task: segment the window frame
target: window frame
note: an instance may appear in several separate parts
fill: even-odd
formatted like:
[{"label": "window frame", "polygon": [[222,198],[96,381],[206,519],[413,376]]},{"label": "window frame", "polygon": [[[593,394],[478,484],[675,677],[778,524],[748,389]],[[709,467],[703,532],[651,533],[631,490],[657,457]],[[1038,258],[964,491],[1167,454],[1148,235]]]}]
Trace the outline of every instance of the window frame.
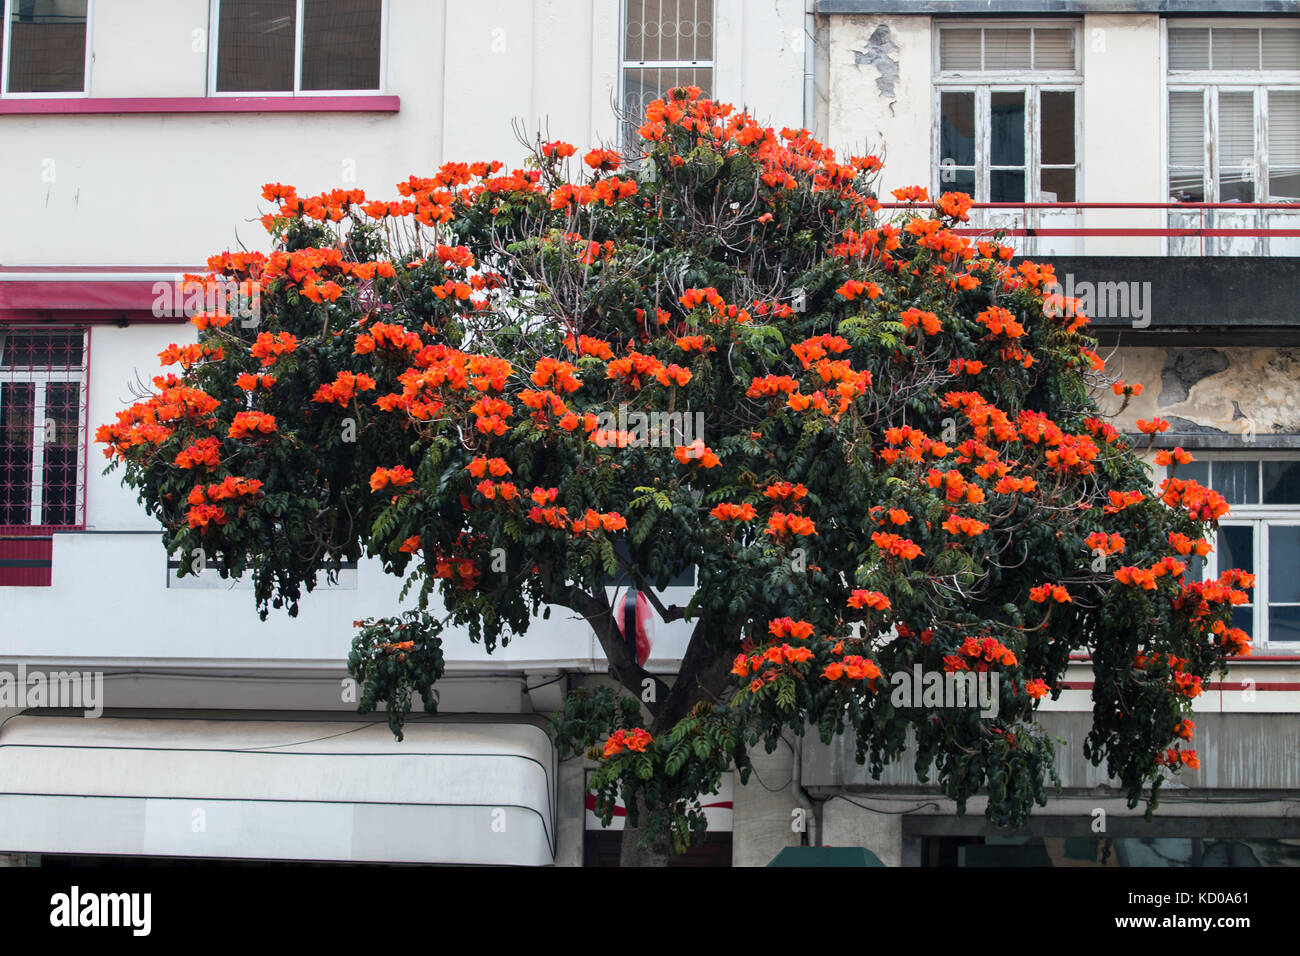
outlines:
[{"label": "window frame", "polygon": [[387,94],[390,11],[390,0],[380,0],[381,6],[379,66],[379,87],[370,89],[318,90],[305,90],[301,89],[304,13],[306,0],[295,0],[295,26],[293,80],[293,90],[281,90],[221,91],[217,89],[218,75],[221,0],[212,0],[209,12],[207,95],[211,97],[232,98],[271,97],[363,97]]},{"label": "window frame", "polygon": [[87,5],[82,89],[78,91],[32,92],[10,92],[9,81],[11,61],[10,45],[11,37],[10,19],[14,0],[0,0],[0,54],[0,99],[27,99],[31,100],[84,98],[90,96],[91,82],[91,72],[93,61],[92,39],[94,35],[94,15],[96,0],[86,0]]},{"label": "window frame", "polygon": [[1161,17],[1161,65],[1162,155],[1163,189],[1171,201],[1170,93],[1175,92],[1200,92],[1202,96],[1204,160],[1202,184],[1203,203],[1223,202],[1220,197],[1219,94],[1250,92],[1253,96],[1254,162],[1251,169],[1256,203],[1300,201],[1298,196],[1275,196],[1271,193],[1268,159],[1269,119],[1269,93],[1274,90],[1300,92],[1300,65],[1294,70],[1255,70],[1173,69],[1170,65],[1170,29],[1251,29],[1262,32],[1271,28],[1296,29],[1297,21],[1274,18],[1218,19]]},{"label": "window frame", "polygon": [[[1229,514],[1219,523],[1219,527],[1248,527],[1252,529],[1253,562],[1257,585],[1250,591],[1252,616],[1251,647],[1262,651],[1270,649],[1289,654],[1300,654],[1300,641],[1277,641],[1269,639],[1268,616],[1270,571],[1268,557],[1269,529],[1273,526],[1300,527],[1300,505],[1263,504],[1262,500],[1257,504],[1231,504]],[[1207,450],[1193,453],[1197,462],[1244,461],[1260,463],[1264,461],[1300,461],[1300,451],[1285,449],[1262,449],[1258,450]],[[1218,562],[1218,531],[1208,536],[1213,549],[1206,557],[1202,571],[1203,579],[1215,578],[1221,571]],[[1171,468],[1167,466],[1161,470],[1161,480],[1170,477]],[[1258,473],[1262,488],[1262,465]]]},{"label": "window frame", "polygon": [[[706,61],[652,60],[630,60],[627,54],[628,0],[619,1],[618,96],[619,109],[627,109],[627,93],[626,82],[628,69],[653,68],[695,69],[708,68],[711,75],[711,88],[708,92],[709,99],[716,96],[718,52],[718,39],[716,30],[720,2],[724,0],[713,0],[712,13],[710,20],[710,43],[712,56]],[[624,122],[621,136],[626,137],[629,126],[634,134],[636,127]]]},{"label": "window frame", "polygon": [[[25,524],[0,524],[0,534],[7,536],[41,536],[56,532],[83,530],[86,526],[89,468],[88,454],[90,441],[90,382],[91,330],[89,325],[73,325],[37,326],[17,325],[0,328],[0,340],[10,333],[62,331],[82,333],[82,365],[78,368],[0,368],[0,384],[29,382],[33,384],[33,444],[31,449],[32,493],[29,509],[29,521]],[[44,386],[51,384],[74,384],[79,386],[76,467],[74,481],[73,524],[47,524],[40,520],[44,501],[44,482],[37,477],[43,474],[45,445],[43,425],[46,396]]]},{"label": "window frame", "polygon": [[[1042,169],[1074,169],[1075,179],[1075,202],[1081,201],[1084,193],[1082,153],[1083,113],[1082,19],[1024,18],[1009,20],[935,20],[931,35],[931,149],[932,185],[936,195],[949,190],[942,178],[944,168],[941,141],[943,93],[974,93],[974,202],[990,202],[992,171],[990,139],[992,94],[1003,92],[1019,92],[1025,95],[1025,203],[1040,202]],[[944,29],[1036,29],[1071,29],[1076,61],[1074,70],[1046,70],[1018,69],[1002,70],[966,69],[941,70],[941,34]],[[1074,98],[1074,164],[1042,163],[1042,93],[1071,92]],[[1021,168],[998,166],[998,170]]]}]

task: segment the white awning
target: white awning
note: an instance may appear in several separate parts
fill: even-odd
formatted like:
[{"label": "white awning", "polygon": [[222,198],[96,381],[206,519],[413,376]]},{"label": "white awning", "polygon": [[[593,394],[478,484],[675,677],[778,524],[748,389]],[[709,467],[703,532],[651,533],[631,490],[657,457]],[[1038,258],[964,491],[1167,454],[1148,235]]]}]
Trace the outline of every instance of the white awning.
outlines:
[{"label": "white awning", "polygon": [[27,713],[8,720],[0,730],[0,852],[413,863],[547,865],[555,863],[555,762],[552,744],[542,728],[527,723],[410,721],[399,744],[384,721],[218,717],[53,717]]}]

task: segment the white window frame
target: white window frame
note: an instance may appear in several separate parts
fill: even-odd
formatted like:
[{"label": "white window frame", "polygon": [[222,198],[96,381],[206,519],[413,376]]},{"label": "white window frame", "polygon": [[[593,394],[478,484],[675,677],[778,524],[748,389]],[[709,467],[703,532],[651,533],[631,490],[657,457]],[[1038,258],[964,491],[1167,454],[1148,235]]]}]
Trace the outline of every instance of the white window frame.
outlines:
[{"label": "white window frame", "polygon": [[94,16],[96,0],[87,0],[86,28],[83,73],[83,88],[79,91],[55,92],[10,92],[8,88],[11,61],[10,44],[11,35],[10,20],[14,0],[0,0],[0,11],[4,17],[0,24],[0,32],[3,36],[0,40],[3,44],[3,55],[0,59],[0,98],[13,99],[60,99],[86,97],[90,96],[91,80],[91,69],[93,61],[92,40],[94,33]]},{"label": "white window frame", "polygon": [[[1263,504],[1231,504],[1229,514],[1219,522],[1219,527],[1252,527],[1253,559],[1257,585],[1250,591],[1252,616],[1252,647],[1262,650],[1273,649],[1286,653],[1300,653],[1300,641],[1271,641],[1268,632],[1268,593],[1270,569],[1268,559],[1269,528],[1273,526],[1300,526],[1300,504],[1292,505]],[[1197,462],[1231,461],[1300,460],[1300,452],[1284,449],[1261,449],[1246,451],[1191,451]],[[1207,557],[1202,578],[1209,579],[1219,576],[1217,532],[1208,536],[1213,549]],[[1169,478],[1171,469],[1165,467],[1161,478]],[[1289,573],[1295,573],[1296,569],[1289,569]]]},{"label": "white window frame", "polygon": [[217,89],[220,28],[220,0],[212,0],[210,7],[208,81],[208,95],[212,97],[334,97],[383,95],[387,89],[390,11],[390,0],[381,0],[380,50],[379,55],[379,86],[373,89],[353,90],[301,90],[301,83],[305,0],[296,0],[293,83],[293,90],[237,91],[221,91]]},{"label": "white window frame", "polygon": [[[931,32],[932,58],[932,121],[931,125],[932,183],[936,195],[952,188],[941,179],[944,170],[941,143],[941,98],[944,93],[971,92],[975,94],[975,192],[972,198],[979,203],[990,202],[991,162],[990,131],[991,95],[998,92],[1024,92],[1026,104],[1025,127],[1025,164],[1026,190],[1024,202],[1040,202],[1042,162],[1041,141],[1041,93],[1046,92],[1071,92],[1074,97],[1074,140],[1075,202],[1081,201],[1084,194],[1082,154],[1083,124],[1082,20],[1077,19],[1018,19],[1014,20],[947,21],[937,19]],[[1074,70],[990,70],[976,69],[942,70],[940,57],[941,31],[945,29],[1071,29],[1074,38],[1075,66]],[[1048,164],[1048,168],[1070,168],[1063,164]]]},{"label": "white window frame", "polygon": [[1236,20],[1162,18],[1161,37],[1163,66],[1162,75],[1162,146],[1163,190],[1169,195],[1170,174],[1169,105],[1171,92],[1202,92],[1204,114],[1203,139],[1205,147],[1203,182],[1204,202],[1219,202],[1219,184],[1221,167],[1218,154],[1218,97],[1220,92],[1250,92],[1254,94],[1254,122],[1255,152],[1252,173],[1256,188],[1255,202],[1266,203],[1292,201],[1298,197],[1274,197],[1269,193],[1268,160],[1268,95],[1271,90],[1300,91],[1300,65],[1294,70],[1206,70],[1176,69],[1170,68],[1169,29],[1253,29],[1262,31],[1272,28],[1294,29],[1298,26],[1295,20],[1260,18]]},{"label": "white window frame", "polygon": [[[0,367],[0,383],[33,383],[32,458],[32,493],[27,526],[47,526],[42,520],[44,483],[43,478],[45,443],[45,426],[46,384],[76,384],[79,388],[77,432],[77,449],[84,448],[89,439],[88,421],[83,418],[83,409],[88,413],[88,398],[87,391],[89,336],[87,328],[80,328],[82,335],[82,368],[14,369]],[[85,523],[85,497],[79,497],[74,500],[74,517],[78,519],[70,526],[79,527]],[[85,456],[77,453],[75,488],[82,489],[85,485]],[[16,327],[8,331],[16,333],[47,331],[26,327]],[[0,331],[0,348],[6,336],[5,331]],[[51,527],[70,527],[64,524]],[[0,389],[0,402],[4,401]]]},{"label": "white window frame", "polygon": [[714,0],[710,24],[712,56],[709,60],[688,61],[648,60],[630,60],[627,55],[628,0],[619,0],[619,33],[618,102],[621,109],[626,107],[626,78],[628,69],[662,68],[695,69],[709,68],[712,80],[709,96],[715,98],[718,75],[717,70],[718,36],[716,30],[719,19],[719,6],[722,0]]}]

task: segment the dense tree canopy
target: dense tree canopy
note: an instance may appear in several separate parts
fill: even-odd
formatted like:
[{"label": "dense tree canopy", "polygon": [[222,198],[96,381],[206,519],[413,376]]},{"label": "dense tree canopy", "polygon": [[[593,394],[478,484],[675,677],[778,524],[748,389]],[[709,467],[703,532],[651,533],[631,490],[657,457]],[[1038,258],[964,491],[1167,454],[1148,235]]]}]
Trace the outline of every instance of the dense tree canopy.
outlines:
[{"label": "dense tree canopy", "polygon": [[[278,183],[264,189],[275,252],[217,254],[199,281],[228,280],[261,295],[255,322],[220,309],[195,316],[199,343],[168,348],[153,394],[99,431],[176,553],[200,551],[229,574],[252,573],[259,608],[288,607],[340,562],[370,555],[409,581],[419,608],[361,624],[349,663],[370,708],[383,701],[397,730],[415,692],[433,707],[444,627],[461,624],[488,650],[523,633],[549,607],[583,617],[599,637],[618,691],[575,690],[555,724],[560,748],[600,759],[593,786],[607,818],[619,793],[654,841],[684,842],[704,827],[691,799],[785,732],[854,735],[859,758],[878,770],[914,739],[917,771],[958,803],[986,791],[991,820],[1016,826],[1045,795],[1054,749],[1033,718],[1039,700],[1058,694],[1071,653],[1087,652],[1095,674],[1093,727],[1082,747],[1124,785],[1131,805],[1155,800],[1161,779],[1196,760],[1188,712],[1205,676],[1249,642],[1229,621],[1251,578],[1235,570],[1203,583],[1188,569],[1226,505],[1220,495],[1177,477],[1154,489],[1149,468],[1098,411],[1093,390],[1113,386],[1074,303],[1049,294],[1051,266],[1016,260],[1009,246],[958,235],[970,198],[898,190],[910,209],[889,217],[875,198],[876,157],[840,159],[801,130],[776,131],[689,88],[648,107],[635,156],[538,141],[523,168],[455,163],[400,184],[391,203],[343,189],[308,198]],[[652,596],[664,621],[689,621],[693,633],[675,680],[647,673],[613,624],[610,584],[621,575]],[[900,703],[890,676],[923,673],[997,675],[992,709]],[[664,606],[655,589],[694,566],[696,587],[687,606]]]}]

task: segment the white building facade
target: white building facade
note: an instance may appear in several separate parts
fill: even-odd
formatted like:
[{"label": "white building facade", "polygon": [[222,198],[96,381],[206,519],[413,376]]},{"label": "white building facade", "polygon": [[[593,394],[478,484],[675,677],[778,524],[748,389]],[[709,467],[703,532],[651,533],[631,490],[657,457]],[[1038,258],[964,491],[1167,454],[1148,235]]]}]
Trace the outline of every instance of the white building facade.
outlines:
[{"label": "white building facade", "polygon": [[[439,718],[413,717],[404,743],[394,742],[380,714],[358,718],[343,664],[357,618],[393,613],[401,584],[365,561],[303,600],[300,616],[256,620],[250,589],[205,575],[176,580],[154,526],[87,439],[154,373],[157,352],[194,334],[182,316],[156,316],[154,291],[223,249],[264,243],[256,200],[264,182],[291,183],[306,193],[342,186],[388,197],[397,182],[451,160],[515,159],[514,117],[526,133],[591,145],[618,141],[617,103],[632,108],[677,83],[693,83],[780,126],[804,125],[837,149],[884,151],[886,190],[905,185],[970,191],[981,204],[975,226],[1012,228],[1017,247],[1086,282],[1123,282],[1134,297],[1096,324],[1119,350],[1111,369],[1148,387],[1119,422],[1162,414],[1235,506],[1217,553],[1260,574],[1259,598],[1247,611],[1256,652],[1196,702],[1202,769],[1164,799],[1156,824],[1146,825],[1077,753],[1088,724],[1090,668],[1081,659],[1043,720],[1062,737],[1063,790],[1023,835],[999,835],[985,827],[978,800],[964,818],[901,765],[876,782],[852,761],[851,744],[826,748],[805,742],[756,758],[757,779],[706,800],[717,837],[700,852],[711,862],[761,866],[788,844],[864,845],[888,864],[1094,860],[1101,833],[1119,841],[1107,861],[1260,859],[1295,839],[1300,683],[1300,339],[1284,294],[1300,253],[1300,109],[1300,8],[1291,0],[1246,3],[833,0],[0,0],[0,190],[7,228],[0,230],[0,672],[103,676],[92,721],[0,687],[0,847],[15,863],[121,857],[571,865],[608,860],[612,839],[585,809],[583,761],[557,762],[544,728],[566,689],[605,674],[605,660],[588,626],[557,613],[488,658],[462,634],[449,637]],[[659,624],[648,669],[671,675],[688,632]],[[1190,297],[1182,268],[1206,284]]]}]

